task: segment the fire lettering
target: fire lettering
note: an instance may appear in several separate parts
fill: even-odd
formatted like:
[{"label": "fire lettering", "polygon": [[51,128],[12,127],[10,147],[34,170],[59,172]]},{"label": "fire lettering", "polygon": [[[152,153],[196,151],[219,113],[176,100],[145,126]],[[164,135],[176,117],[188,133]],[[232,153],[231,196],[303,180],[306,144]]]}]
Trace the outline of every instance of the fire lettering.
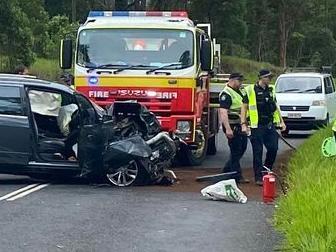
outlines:
[{"label": "fire lettering", "polygon": [[89,91],[89,97],[92,98],[109,98],[109,92],[107,91]]},{"label": "fire lettering", "polygon": [[[158,99],[177,99],[178,95],[177,92],[167,92],[153,91],[152,90],[150,96],[147,90],[133,90],[121,89],[123,90],[103,91],[89,91],[89,97],[92,98],[109,98],[110,96],[114,96],[135,97],[150,97]],[[152,95],[153,93],[154,92],[154,96]]]}]

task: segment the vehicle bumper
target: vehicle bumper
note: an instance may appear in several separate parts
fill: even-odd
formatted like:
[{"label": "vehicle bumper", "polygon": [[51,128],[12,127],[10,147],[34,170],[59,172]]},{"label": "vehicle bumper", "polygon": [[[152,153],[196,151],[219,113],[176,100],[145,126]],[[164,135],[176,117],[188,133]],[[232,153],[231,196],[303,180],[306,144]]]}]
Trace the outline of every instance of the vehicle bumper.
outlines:
[{"label": "vehicle bumper", "polygon": [[[194,142],[195,134],[194,135],[196,123],[196,116],[192,115],[174,115],[165,117],[161,116],[156,116],[159,121],[161,125],[163,130],[175,134],[175,135],[180,137],[181,139],[189,144]],[[177,133],[177,122],[179,121],[191,121],[192,125],[190,137],[186,138],[185,138]]]},{"label": "vehicle bumper", "polygon": [[324,120],[317,120],[314,118],[302,118],[298,119],[288,118],[283,117],[284,121],[287,127],[287,129],[292,130],[310,130],[317,129],[326,125],[327,123],[326,119]]},{"label": "vehicle bumper", "polygon": [[[326,107],[322,106],[310,106],[308,111],[281,111],[281,114],[283,118],[288,129],[293,130],[310,130],[325,126],[327,122],[327,118],[328,112]],[[300,118],[292,118],[292,114],[296,114],[300,115]]]}]

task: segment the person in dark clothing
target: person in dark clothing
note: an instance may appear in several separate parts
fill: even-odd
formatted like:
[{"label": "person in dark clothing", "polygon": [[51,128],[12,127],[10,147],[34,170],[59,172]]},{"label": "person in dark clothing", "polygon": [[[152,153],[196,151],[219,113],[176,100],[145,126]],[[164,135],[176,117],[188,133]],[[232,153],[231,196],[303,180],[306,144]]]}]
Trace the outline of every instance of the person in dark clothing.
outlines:
[{"label": "person in dark clothing", "polygon": [[224,167],[223,172],[237,172],[235,178],[238,183],[248,183],[249,181],[243,178],[241,170],[240,161],[246,150],[247,146],[247,138],[246,134],[242,134],[241,130],[240,119],[240,113],[243,100],[246,100],[246,94],[242,86],[243,76],[239,73],[234,73],[230,75],[228,83],[219,96],[220,109],[219,109],[221,121],[225,133],[227,138],[230,151],[230,157]]},{"label": "person in dark clothing", "polygon": [[[275,161],[278,149],[278,134],[275,128],[281,128],[282,132],[287,128],[281,116],[280,111],[276,103],[274,88],[269,86],[272,76],[271,71],[264,69],[259,72],[259,81],[254,85],[246,86],[247,97],[242,108],[241,117],[242,131],[248,133],[248,123],[251,129],[251,138],[250,136],[253,152],[253,164],[256,184],[262,186],[263,184],[262,179],[263,173],[262,175],[263,166],[265,166],[271,170]],[[262,161],[263,155],[263,146],[265,146],[267,150],[265,162]],[[249,115],[249,124],[247,121],[247,111]]]}]

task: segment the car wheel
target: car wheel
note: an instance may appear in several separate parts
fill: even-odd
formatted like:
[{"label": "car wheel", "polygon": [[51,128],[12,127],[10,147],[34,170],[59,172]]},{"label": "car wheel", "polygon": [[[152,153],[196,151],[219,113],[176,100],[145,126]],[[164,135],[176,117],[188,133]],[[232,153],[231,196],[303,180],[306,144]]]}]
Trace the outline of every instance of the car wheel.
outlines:
[{"label": "car wheel", "polygon": [[125,187],[135,185],[141,185],[146,184],[147,180],[148,180],[149,176],[147,172],[143,166],[138,162],[134,160],[133,160],[128,163],[120,167],[116,168],[109,168],[106,173],[106,177],[109,183],[116,186],[121,187]]}]

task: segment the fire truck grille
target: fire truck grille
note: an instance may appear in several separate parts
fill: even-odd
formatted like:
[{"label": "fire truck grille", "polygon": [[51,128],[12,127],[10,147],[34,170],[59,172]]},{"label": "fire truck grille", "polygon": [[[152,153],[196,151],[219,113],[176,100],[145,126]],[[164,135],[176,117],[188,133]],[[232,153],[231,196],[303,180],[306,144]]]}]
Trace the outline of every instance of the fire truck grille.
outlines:
[{"label": "fire truck grille", "polygon": [[[155,101],[147,99],[141,99],[137,98],[136,101],[147,107],[149,110],[158,116],[161,116],[170,115],[171,111],[171,108],[172,104],[171,100],[166,99],[162,100],[158,99],[155,99]],[[129,100],[131,99],[117,99],[117,101],[124,101]]]}]

